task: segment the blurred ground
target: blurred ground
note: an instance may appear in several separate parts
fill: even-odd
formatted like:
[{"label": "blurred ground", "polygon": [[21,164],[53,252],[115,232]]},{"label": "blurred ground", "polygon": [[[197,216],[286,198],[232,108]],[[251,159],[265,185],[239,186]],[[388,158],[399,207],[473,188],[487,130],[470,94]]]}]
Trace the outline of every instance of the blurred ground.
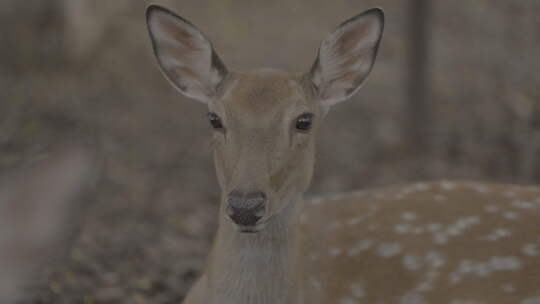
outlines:
[{"label": "blurred ground", "polygon": [[[67,261],[56,263],[32,289],[36,299],[30,303],[178,303],[202,267],[216,224],[216,209],[219,192],[214,176],[206,111],[203,105],[179,96],[160,75],[151,52],[144,21],[144,9],[149,1],[37,0],[0,0],[0,170],[17,165],[39,155],[50,143],[78,130],[95,134],[104,157],[105,169],[81,235]],[[461,178],[520,183],[538,183],[540,179],[540,75],[540,1],[478,0],[470,3],[433,0],[426,20],[429,36],[427,117],[417,117],[406,96],[406,81],[415,75],[407,68],[409,1],[382,1],[323,0],[271,1],[179,1],[159,1],[193,22],[213,40],[216,49],[228,66],[240,70],[269,66],[296,72],[307,71],[314,59],[319,41],[341,21],[372,6],[382,6],[387,12],[387,23],[378,61],[367,84],[354,99],[333,109],[327,118],[319,142],[318,166],[310,195],[404,182],[421,178]],[[410,120],[425,121],[427,147],[422,152],[417,150],[407,128]],[[422,176],[417,174],[419,166],[423,168]]]}]

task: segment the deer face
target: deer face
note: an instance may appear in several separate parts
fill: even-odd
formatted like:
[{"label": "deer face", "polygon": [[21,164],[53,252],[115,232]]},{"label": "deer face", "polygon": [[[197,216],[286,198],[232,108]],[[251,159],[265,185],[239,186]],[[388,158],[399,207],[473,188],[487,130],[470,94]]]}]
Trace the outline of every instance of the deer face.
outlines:
[{"label": "deer face", "polygon": [[322,42],[315,63],[309,72],[298,77],[278,70],[263,69],[242,73],[232,72],[228,70],[217,55],[208,39],[189,22],[167,10],[157,6],[149,6],[147,13],[148,25],[155,53],[161,68],[167,78],[182,94],[206,103],[209,110],[208,118],[212,127],[215,146],[214,155],[217,175],[222,192],[222,212],[241,232],[256,232],[263,228],[273,217],[278,216],[289,206],[297,202],[310,183],[314,165],[314,138],[323,116],[331,105],[347,99],[357,91],[366,78],[372,68],[383,27],[382,12],[376,8],[350,19],[341,25]]},{"label": "deer face", "polygon": [[310,98],[310,90],[302,80],[279,71],[265,69],[251,72],[233,75],[226,81],[225,92],[218,101],[210,105],[209,118],[213,128],[215,146],[214,155],[218,179],[223,192],[224,210],[236,225],[242,226],[243,230],[251,230],[252,225],[261,226],[270,218],[292,201],[299,199],[298,194],[305,191],[311,179],[314,162],[314,136],[322,114],[320,105]]}]

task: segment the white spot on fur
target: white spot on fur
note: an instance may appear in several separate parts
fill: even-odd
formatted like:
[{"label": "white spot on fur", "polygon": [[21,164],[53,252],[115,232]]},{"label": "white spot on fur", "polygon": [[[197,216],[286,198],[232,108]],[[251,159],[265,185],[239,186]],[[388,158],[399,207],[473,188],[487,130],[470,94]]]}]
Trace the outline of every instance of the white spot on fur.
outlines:
[{"label": "white spot on fur", "polygon": [[493,257],[489,262],[490,266],[495,270],[517,270],[521,268],[521,264],[520,260],[516,257],[512,256],[506,256],[504,257]]},{"label": "white spot on fur", "polygon": [[439,231],[441,229],[442,225],[438,223],[431,223],[430,225],[429,223],[427,227],[428,231],[433,232]]},{"label": "white spot on fur", "polygon": [[442,189],[447,191],[454,190],[456,186],[455,185],[455,184],[448,181],[441,181],[440,186]]},{"label": "white spot on fur", "polygon": [[462,275],[456,272],[451,272],[448,277],[449,279],[449,283],[452,284],[456,284],[462,281]]},{"label": "white spot on fur", "polygon": [[461,230],[467,229],[468,228],[472,226],[480,223],[480,220],[478,216],[472,216],[468,217],[465,217],[460,219],[455,223],[455,227]]},{"label": "white spot on fur", "polygon": [[447,304],[483,304],[483,302],[479,302],[474,300],[469,300],[455,299],[451,301]]},{"label": "white spot on fur", "polygon": [[506,219],[510,220],[514,220],[518,218],[519,216],[516,212],[510,211],[506,211],[508,212],[504,212],[503,217]]},{"label": "white spot on fur", "polygon": [[426,303],[423,296],[420,295],[416,293],[407,293],[400,298],[399,304],[424,304]]},{"label": "white spot on fur", "polygon": [[523,254],[524,254],[531,257],[536,257],[540,255],[540,245],[532,243],[528,243],[530,244],[525,244],[522,248],[522,250]]},{"label": "white spot on fur", "polygon": [[400,253],[401,249],[401,245],[398,243],[392,242],[390,243],[382,243],[378,246],[377,251],[378,255],[382,257],[392,257]]},{"label": "white spot on fur", "polygon": [[512,235],[512,234],[508,229],[502,228],[497,228],[492,232],[488,235],[481,238],[488,241],[496,241],[502,238],[508,237]]},{"label": "white spot on fur", "polygon": [[358,304],[358,301],[355,299],[348,297],[344,297],[346,298],[343,298],[339,300],[339,304]]},{"label": "white spot on fur", "polygon": [[475,188],[473,189],[480,193],[487,193],[489,192],[489,188],[487,186],[478,184],[475,184],[473,187]]},{"label": "white spot on fur", "polygon": [[355,246],[351,248],[347,251],[348,256],[356,256],[361,252],[367,250],[372,246],[373,242],[372,240],[360,240]]},{"label": "white spot on fur", "polygon": [[432,283],[429,281],[423,281],[425,282],[421,282],[416,286],[415,290],[419,292],[426,292],[432,289]]},{"label": "white spot on fur", "polygon": [[536,205],[530,202],[522,200],[516,200],[511,203],[511,205],[515,208],[528,210],[532,209],[536,209]]},{"label": "white spot on fur", "polygon": [[495,205],[486,205],[485,207],[484,205],[484,210],[489,213],[493,213],[497,212],[499,208]]},{"label": "white spot on fur", "polygon": [[445,261],[439,253],[435,251],[429,251],[426,255],[426,259],[432,268],[438,268],[444,265],[445,263]]},{"label": "white spot on fur", "polygon": [[521,269],[522,265],[520,260],[516,257],[512,256],[507,256],[499,257],[495,256],[484,262],[480,262],[469,260],[462,260],[458,267],[456,271],[450,273],[449,278],[451,284],[455,284],[461,281],[463,276],[473,274],[477,276],[484,277],[490,276],[492,272],[499,271],[513,271]]},{"label": "white spot on fur", "polygon": [[364,220],[365,220],[365,217],[359,217],[361,216],[357,217],[347,220],[346,225],[351,226],[352,226],[356,225],[360,223]]},{"label": "white spot on fur", "polygon": [[448,235],[452,236],[456,236],[460,234],[462,229],[460,227],[456,226],[451,226],[449,227],[448,227],[447,231],[446,231]]},{"label": "white spot on fur", "polygon": [[439,194],[435,195],[434,194],[433,199],[438,202],[446,201],[447,199],[447,197],[443,195]]},{"label": "white spot on fur", "polygon": [[434,243],[439,244],[445,244],[450,237],[457,236],[463,233],[463,232],[471,227],[480,223],[480,218],[477,216],[471,216],[465,217],[459,219],[447,227],[446,230],[434,233],[433,238]]},{"label": "white spot on fur", "polygon": [[329,255],[333,257],[337,257],[337,256],[341,255],[342,252],[340,248],[330,248],[329,251]]},{"label": "white spot on fur", "polygon": [[309,277],[309,281],[312,286],[317,290],[321,290],[322,286],[322,285],[320,281],[313,277]]},{"label": "white spot on fur", "polygon": [[[422,273],[422,279],[417,284],[414,289],[417,292],[423,293],[428,291],[433,288],[433,283],[439,275],[438,267],[439,268],[446,263],[438,252],[434,251],[430,251],[426,253],[425,260],[425,264],[428,269]],[[407,263],[404,258],[404,262],[409,264],[409,267],[424,267],[420,265],[421,264],[416,265],[416,257],[412,259],[409,257]],[[419,258],[418,260],[419,263],[423,263]]]},{"label": "white spot on fur", "polygon": [[404,212],[401,214],[401,218],[408,221],[413,221],[417,219],[417,215],[413,212]]},{"label": "white spot on fur", "polygon": [[446,244],[448,240],[448,238],[446,234],[442,233],[436,233],[433,237],[433,239],[434,243],[439,244]]},{"label": "white spot on fur", "polygon": [[521,301],[520,304],[540,304],[540,297],[536,297],[532,298],[528,298]]},{"label": "white spot on fur", "polygon": [[431,187],[428,184],[424,183],[415,183],[417,184],[413,184],[415,185],[413,186],[416,191],[425,191],[429,189]]},{"label": "white spot on fur", "polygon": [[353,296],[353,297],[358,298],[363,298],[365,295],[365,289],[363,285],[359,283],[353,283],[352,285],[351,283],[350,289]]},{"label": "white spot on fur", "polygon": [[511,293],[515,291],[515,287],[510,283],[506,283],[508,284],[505,284],[501,286],[501,290],[507,293]]},{"label": "white spot on fur", "polygon": [[503,195],[508,198],[512,198],[516,196],[516,193],[512,191],[505,191]]},{"label": "white spot on fur", "polygon": [[402,260],[402,262],[404,266],[407,270],[414,271],[419,270],[422,266],[422,262],[419,257],[418,257],[414,255],[405,255]]},{"label": "white spot on fur", "polygon": [[411,226],[410,225],[405,223],[406,224],[396,224],[394,227],[394,232],[398,234],[406,234],[410,232],[411,228]]}]

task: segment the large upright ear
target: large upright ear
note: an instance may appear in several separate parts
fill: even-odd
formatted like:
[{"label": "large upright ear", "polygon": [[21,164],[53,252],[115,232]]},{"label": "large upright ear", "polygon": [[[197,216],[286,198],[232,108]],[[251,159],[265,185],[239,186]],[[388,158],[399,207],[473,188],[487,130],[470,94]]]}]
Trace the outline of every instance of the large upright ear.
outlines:
[{"label": "large upright ear", "polygon": [[217,88],[227,74],[227,69],[214,51],[211,42],[193,24],[163,7],[151,4],[146,10],[147,23],[155,55],[162,70],[168,80],[182,93],[187,96],[198,100],[207,103],[214,97]]},{"label": "large upright ear", "polygon": [[321,44],[318,51],[318,56],[309,74],[310,78],[316,89],[317,95],[324,107],[333,105],[350,97],[356,93],[366,79],[372,68],[375,60],[384,25],[384,12],[378,8],[374,8],[351,18],[339,25],[337,29],[326,37]]}]

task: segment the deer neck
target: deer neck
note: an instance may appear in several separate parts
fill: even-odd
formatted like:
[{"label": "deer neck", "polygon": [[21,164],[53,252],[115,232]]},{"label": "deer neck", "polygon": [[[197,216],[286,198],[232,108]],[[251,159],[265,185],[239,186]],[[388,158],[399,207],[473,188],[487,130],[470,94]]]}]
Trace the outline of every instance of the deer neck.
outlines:
[{"label": "deer neck", "polygon": [[302,203],[300,196],[296,201],[290,201],[284,209],[270,220],[264,229],[256,233],[242,233],[235,230],[224,214],[220,214],[220,222],[210,259],[207,274],[210,293],[210,303],[231,304],[237,304],[248,303],[252,304],[299,303],[299,298],[297,282],[302,282],[296,276],[303,272],[297,270],[301,267],[298,255],[299,238],[298,227],[299,213]]}]

